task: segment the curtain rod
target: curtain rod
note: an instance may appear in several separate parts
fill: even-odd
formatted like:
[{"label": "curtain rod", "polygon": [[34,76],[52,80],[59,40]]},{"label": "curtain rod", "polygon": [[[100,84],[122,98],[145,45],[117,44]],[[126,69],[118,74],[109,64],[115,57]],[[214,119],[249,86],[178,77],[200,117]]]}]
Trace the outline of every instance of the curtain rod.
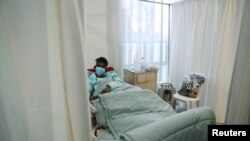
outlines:
[{"label": "curtain rod", "polygon": [[140,1],[152,3],[162,4],[165,5],[169,5],[170,7],[170,4],[159,2],[150,1],[146,0],[138,0]]}]

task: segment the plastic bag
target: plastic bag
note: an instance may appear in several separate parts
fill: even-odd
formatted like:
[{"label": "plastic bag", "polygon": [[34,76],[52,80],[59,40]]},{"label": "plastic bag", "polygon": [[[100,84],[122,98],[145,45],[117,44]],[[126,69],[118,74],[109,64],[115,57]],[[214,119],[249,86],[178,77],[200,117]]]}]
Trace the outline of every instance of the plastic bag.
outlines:
[{"label": "plastic bag", "polygon": [[204,83],[205,81],[205,76],[203,74],[197,73],[192,73],[190,74],[185,76],[184,79],[181,89],[178,92],[178,93],[184,96],[195,98],[198,96],[200,88]]}]

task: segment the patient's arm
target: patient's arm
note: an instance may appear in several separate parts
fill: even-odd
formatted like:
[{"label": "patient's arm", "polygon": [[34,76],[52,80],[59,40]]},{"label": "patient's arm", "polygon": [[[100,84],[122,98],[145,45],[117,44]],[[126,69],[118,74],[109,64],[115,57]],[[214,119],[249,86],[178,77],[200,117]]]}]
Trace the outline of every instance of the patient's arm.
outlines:
[{"label": "patient's arm", "polygon": [[[104,94],[109,92],[111,92],[111,89],[107,87],[107,88],[104,89],[101,94]],[[99,99],[99,96],[98,95],[97,96],[89,96],[89,101],[91,101],[91,100]],[[107,89],[106,91],[105,89]],[[104,91],[105,90],[105,91]]]},{"label": "patient's arm", "polygon": [[92,95],[94,91],[94,86],[96,83],[96,76],[94,73],[92,74],[88,77],[88,89],[90,94]]},{"label": "patient's arm", "polygon": [[108,85],[106,88],[102,90],[102,94],[111,92],[111,89]]},{"label": "patient's arm", "polygon": [[112,90],[119,87],[124,85],[124,81],[114,72],[110,72],[107,77],[111,78],[113,81],[111,81],[108,85],[111,89]]},{"label": "patient's arm", "polygon": [[99,96],[89,96],[89,101],[94,100],[99,98]]}]

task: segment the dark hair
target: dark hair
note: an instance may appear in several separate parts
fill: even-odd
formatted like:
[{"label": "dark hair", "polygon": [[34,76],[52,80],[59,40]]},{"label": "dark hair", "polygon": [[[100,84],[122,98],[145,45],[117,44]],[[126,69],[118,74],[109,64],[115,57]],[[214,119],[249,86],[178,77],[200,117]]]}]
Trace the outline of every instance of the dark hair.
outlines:
[{"label": "dark hair", "polygon": [[108,62],[106,58],[104,57],[100,57],[96,59],[96,63],[99,62],[101,62],[105,64],[105,66],[108,66]]}]

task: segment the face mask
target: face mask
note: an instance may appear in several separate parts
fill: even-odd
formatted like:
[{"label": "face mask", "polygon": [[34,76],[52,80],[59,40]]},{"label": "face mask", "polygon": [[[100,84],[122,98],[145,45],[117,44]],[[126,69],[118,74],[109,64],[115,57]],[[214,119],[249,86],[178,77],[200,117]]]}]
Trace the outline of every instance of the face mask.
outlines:
[{"label": "face mask", "polygon": [[105,72],[105,69],[101,67],[96,67],[96,73],[98,76],[102,76]]}]

